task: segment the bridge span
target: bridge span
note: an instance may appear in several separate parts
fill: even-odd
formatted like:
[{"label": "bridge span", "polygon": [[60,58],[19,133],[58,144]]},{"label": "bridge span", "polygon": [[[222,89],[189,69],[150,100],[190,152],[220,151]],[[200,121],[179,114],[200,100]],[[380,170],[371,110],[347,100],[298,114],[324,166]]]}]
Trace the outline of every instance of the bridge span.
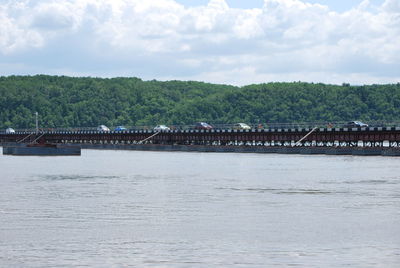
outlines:
[{"label": "bridge span", "polygon": [[10,134],[0,133],[0,140],[1,144],[22,142],[27,143],[35,141],[45,143],[74,144],[80,144],[82,148],[124,149],[141,150],[171,150],[186,151],[190,149],[204,151],[231,152],[267,152],[300,153],[322,153],[337,152],[337,154],[354,154],[395,155],[400,155],[400,127],[367,127],[365,128],[279,128],[242,130],[222,129],[200,130],[172,130],[159,132],[152,130],[135,130],[102,132],[90,130],[74,131],[40,131],[39,133],[27,131],[18,131]]}]

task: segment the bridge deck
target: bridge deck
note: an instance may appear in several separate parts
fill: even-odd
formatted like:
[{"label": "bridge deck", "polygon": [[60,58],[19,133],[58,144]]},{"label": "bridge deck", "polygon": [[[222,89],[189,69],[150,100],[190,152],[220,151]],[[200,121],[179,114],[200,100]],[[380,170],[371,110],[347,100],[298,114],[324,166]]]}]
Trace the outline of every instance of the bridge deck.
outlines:
[{"label": "bridge deck", "polygon": [[400,147],[400,127],[368,127],[366,128],[319,128],[312,132],[312,128],[287,129],[283,128],[240,130],[223,129],[201,130],[173,130],[162,132],[157,132],[150,130],[114,131],[107,132],[89,131],[52,131],[42,132],[37,136],[31,132],[24,131],[11,134],[0,133],[0,142],[17,142],[25,139],[24,142],[29,142],[34,140],[41,135],[40,142],[61,143],[104,144],[146,144],[179,145],[248,146],[274,146],[291,147],[295,146],[304,147],[369,147]]}]

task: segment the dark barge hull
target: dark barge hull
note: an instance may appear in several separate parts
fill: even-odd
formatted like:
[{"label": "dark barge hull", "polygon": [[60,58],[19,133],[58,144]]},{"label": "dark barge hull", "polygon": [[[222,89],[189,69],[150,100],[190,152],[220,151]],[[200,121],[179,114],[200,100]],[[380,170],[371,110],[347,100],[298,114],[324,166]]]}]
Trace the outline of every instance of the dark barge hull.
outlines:
[{"label": "dark barge hull", "polygon": [[271,153],[278,154],[298,154],[311,155],[315,154],[336,155],[376,156],[396,156],[400,157],[400,148],[393,148],[383,147],[379,148],[375,147],[370,148],[366,147],[296,147],[274,146],[218,146],[196,145],[167,145],[145,144],[139,145],[117,144],[75,144],[71,143],[70,146],[81,146],[82,149],[118,150],[158,151],[174,152],[178,151],[185,152],[204,152],[227,153],[262,153],[267,154]]},{"label": "dark barge hull", "polygon": [[22,145],[20,146],[3,146],[3,155],[28,156],[81,156],[81,148],[76,146],[32,146]]}]

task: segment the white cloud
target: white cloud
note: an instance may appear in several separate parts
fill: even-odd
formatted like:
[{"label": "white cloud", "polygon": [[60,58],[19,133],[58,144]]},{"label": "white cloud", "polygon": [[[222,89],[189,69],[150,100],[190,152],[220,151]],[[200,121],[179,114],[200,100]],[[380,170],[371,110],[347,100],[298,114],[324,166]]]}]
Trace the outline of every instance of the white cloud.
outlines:
[{"label": "white cloud", "polygon": [[383,10],[390,13],[399,13],[400,11],[400,2],[397,0],[386,0],[384,4],[382,6]]},{"label": "white cloud", "polygon": [[[300,0],[265,0],[263,8],[245,9],[230,8],[224,0],[210,0],[207,6],[186,8],[172,0],[50,0],[42,1],[26,0],[0,5],[0,58],[3,63],[0,67],[2,74],[20,74],[36,70],[51,74],[69,73],[99,76],[110,76],[129,75],[152,79],[191,79],[240,84],[259,82],[296,80],[333,83],[352,82],[359,84],[374,82],[400,82],[400,2],[396,0],[387,0],[380,6],[373,6],[366,0],[357,7],[342,13],[331,11],[328,6],[307,3]],[[20,72],[13,67],[12,73],[2,66],[21,66]]]},{"label": "white cloud", "polygon": [[78,14],[74,12],[74,6],[70,3],[59,2],[45,3],[45,2],[39,4],[32,9],[32,14],[29,18],[30,22],[30,26],[35,29],[48,30],[58,31],[66,29],[75,29],[79,27],[79,23],[82,14]]},{"label": "white cloud", "polygon": [[[19,50],[23,50],[30,47],[39,47],[43,45],[43,39],[41,35],[35,31],[23,25],[24,21],[9,15],[9,12],[14,11],[7,5],[3,6],[0,6],[0,51],[3,54],[8,54],[14,51]],[[26,7],[22,3],[15,6],[13,10],[17,11]]]}]

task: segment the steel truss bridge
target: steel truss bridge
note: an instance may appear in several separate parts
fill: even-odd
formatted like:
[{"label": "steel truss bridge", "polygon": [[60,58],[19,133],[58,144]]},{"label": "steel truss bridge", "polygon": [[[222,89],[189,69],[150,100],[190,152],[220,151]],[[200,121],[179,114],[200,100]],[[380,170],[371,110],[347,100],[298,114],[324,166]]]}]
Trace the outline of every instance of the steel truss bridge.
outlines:
[{"label": "steel truss bridge", "polygon": [[144,144],[167,145],[198,145],[228,147],[229,146],[241,146],[245,147],[252,146],[279,147],[344,147],[375,148],[380,147],[400,149],[400,127],[368,127],[364,128],[276,128],[241,130],[223,129],[199,130],[190,129],[186,130],[173,130],[158,132],[151,130],[138,130],[120,131],[100,132],[92,130],[62,131],[17,131],[11,134],[4,133],[0,133],[0,143],[11,143],[20,142],[26,143],[35,142],[69,144],[125,144],[129,145]]}]

